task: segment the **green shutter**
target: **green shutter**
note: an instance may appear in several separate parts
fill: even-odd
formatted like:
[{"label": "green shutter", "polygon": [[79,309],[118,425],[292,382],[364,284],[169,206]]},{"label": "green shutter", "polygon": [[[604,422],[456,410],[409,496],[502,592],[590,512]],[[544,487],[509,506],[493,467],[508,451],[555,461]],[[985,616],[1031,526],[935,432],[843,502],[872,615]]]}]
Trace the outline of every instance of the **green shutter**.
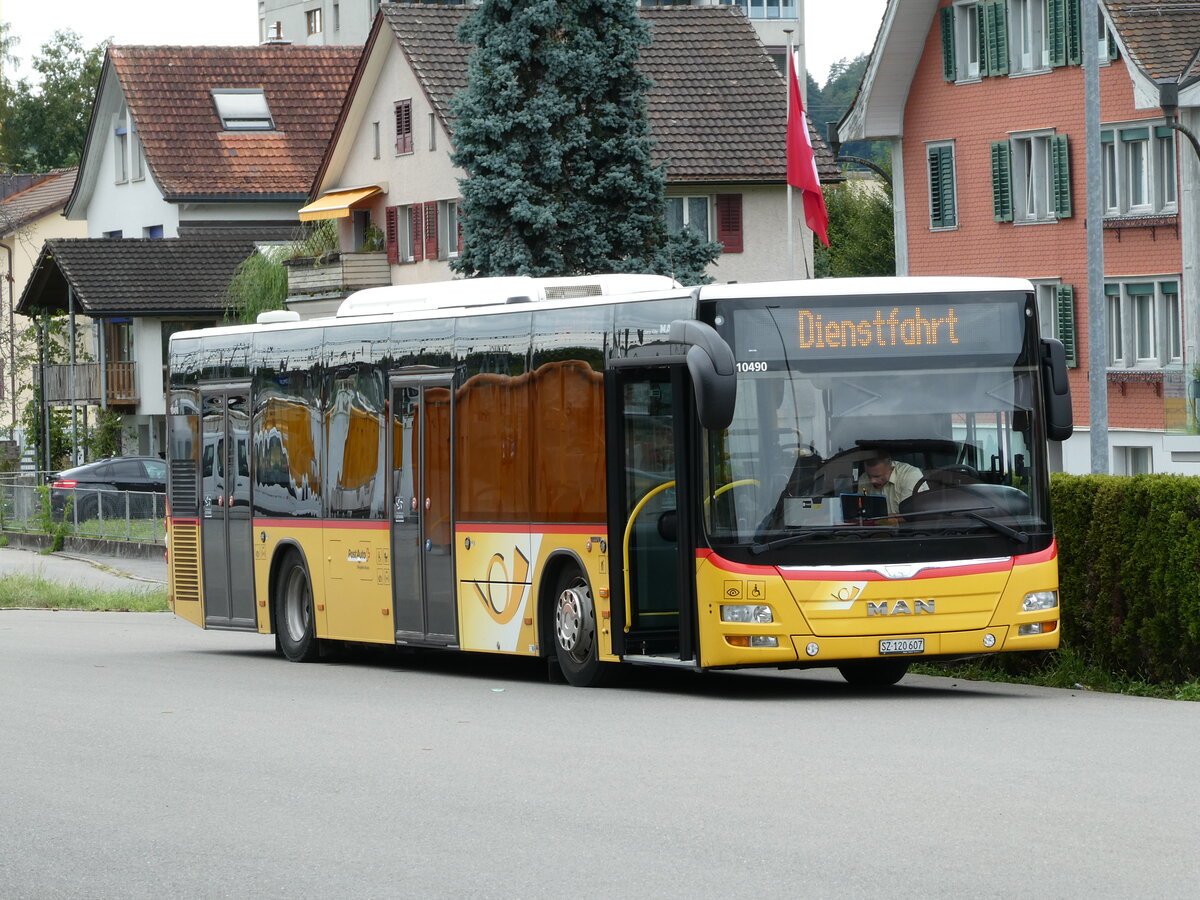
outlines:
[{"label": "green shutter", "polygon": [[1067,0],[1047,0],[1048,45],[1050,52],[1051,66],[1058,67],[1066,65],[1068,57],[1067,48]]},{"label": "green shutter", "polygon": [[1057,285],[1056,290],[1056,325],[1057,337],[1062,343],[1066,352],[1068,366],[1073,367],[1078,366],[1076,344],[1075,315],[1073,285]]},{"label": "green shutter", "polygon": [[928,153],[930,196],[931,228],[956,227],[955,191],[953,161],[953,149],[949,146],[929,148]]},{"label": "green shutter", "polygon": [[1165,281],[1160,283],[1159,287],[1162,293],[1167,294],[1178,294],[1178,282],[1172,281]]},{"label": "green shutter", "polygon": [[1060,219],[1072,217],[1071,189],[1068,140],[1066,135],[1054,135],[1051,139],[1051,156],[1053,179],[1053,191],[1056,217]]},{"label": "green shutter", "polygon": [[956,80],[957,73],[955,52],[954,29],[954,12],[953,7],[945,7],[940,10],[940,16],[943,62],[943,75],[945,80],[952,82]]},{"label": "green shutter", "polygon": [[981,16],[981,24],[986,20],[987,40],[987,75],[1006,75],[1009,71],[1008,28],[1007,23],[1007,8],[1005,0],[994,0],[986,4],[986,16]]},{"label": "green shutter", "polygon": [[1065,0],[1066,8],[1066,61],[1068,65],[1082,65],[1082,37],[1080,0]]},{"label": "green shutter", "polygon": [[998,141],[991,144],[991,158],[994,216],[995,222],[1010,222],[1013,218],[1011,186],[1010,147],[1008,141]]},{"label": "green shutter", "polygon": [[1107,283],[1104,287],[1104,294],[1107,296],[1120,296],[1121,288],[1119,284]]},{"label": "green shutter", "polygon": [[1149,140],[1149,127],[1141,127],[1137,128],[1127,128],[1120,131],[1121,140],[1125,142],[1144,141]]}]

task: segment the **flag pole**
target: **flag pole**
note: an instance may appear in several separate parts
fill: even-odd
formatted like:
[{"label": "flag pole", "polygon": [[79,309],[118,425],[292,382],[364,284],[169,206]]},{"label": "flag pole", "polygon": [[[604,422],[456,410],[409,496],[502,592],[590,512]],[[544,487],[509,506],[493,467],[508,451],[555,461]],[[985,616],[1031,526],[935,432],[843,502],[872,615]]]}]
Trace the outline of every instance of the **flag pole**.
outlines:
[{"label": "flag pole", "polygon": [[[793,187],[787,179],[786,208],[789,279],[794,281],[796,277],[793,201]],[[795,65],[793,53],[792,34],[792,29],[783,29],[786,36],[787,46],[786,64],[789,68],[787,76],[787,89],[785,93],[785,102],[787,106],[787,112],[785,116],[785,133],[790,124],[790,98],[791,84],[790,69]]]}]

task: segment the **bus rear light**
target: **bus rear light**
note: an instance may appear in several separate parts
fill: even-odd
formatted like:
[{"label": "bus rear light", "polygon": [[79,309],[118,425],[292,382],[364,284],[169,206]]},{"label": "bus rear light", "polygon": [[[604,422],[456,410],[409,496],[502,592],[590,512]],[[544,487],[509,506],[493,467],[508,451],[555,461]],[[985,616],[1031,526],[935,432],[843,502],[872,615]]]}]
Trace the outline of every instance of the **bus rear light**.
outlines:
[{"label": "bus rear light", "polygon": [[1054,632],[1057,627],[1058,622],[1043,622],[1039,623],[1024,624],[1019,626],[1018,631],[1019,636],[1046,634]]}]

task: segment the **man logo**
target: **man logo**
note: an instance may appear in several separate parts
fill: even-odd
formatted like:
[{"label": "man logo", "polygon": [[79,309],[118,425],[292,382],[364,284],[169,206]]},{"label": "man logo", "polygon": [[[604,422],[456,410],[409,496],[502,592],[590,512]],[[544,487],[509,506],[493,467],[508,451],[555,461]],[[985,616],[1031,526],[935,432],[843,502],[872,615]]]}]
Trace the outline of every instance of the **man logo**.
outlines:
[{"label": "man logo", "polygon": [[915,606],[910,606],[908,601],[904,600],[897,601],[889,607],[888,601],[874,602],[867,601],[867,617],[874,616],[935,614],[935,600],[931,599],[925,600],[914,600]]}]

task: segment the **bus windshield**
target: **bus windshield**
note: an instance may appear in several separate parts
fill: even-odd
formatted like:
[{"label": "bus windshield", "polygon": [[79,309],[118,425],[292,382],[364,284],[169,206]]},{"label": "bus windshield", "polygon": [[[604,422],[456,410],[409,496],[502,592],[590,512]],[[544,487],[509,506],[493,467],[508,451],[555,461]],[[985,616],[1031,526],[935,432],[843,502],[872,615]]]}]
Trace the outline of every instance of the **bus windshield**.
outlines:
[{"label": "bus windshield", "polygon": [[777,548],[875,539],[900,541],[980,534],[1009,542],[1013,552],[1023,552],[1033,534],[1049,533],[1048,507],[1035,347],[1036,324],[1022,296],[978,298],[945,296],[821,306],[809,300],[772,305],[730,301],[719,304],[713,320],[734,349],[738,372],[737,404],[730,428],[710,434],[705,459],[704,522],[713,547],[745,546],[755,555]]}]

